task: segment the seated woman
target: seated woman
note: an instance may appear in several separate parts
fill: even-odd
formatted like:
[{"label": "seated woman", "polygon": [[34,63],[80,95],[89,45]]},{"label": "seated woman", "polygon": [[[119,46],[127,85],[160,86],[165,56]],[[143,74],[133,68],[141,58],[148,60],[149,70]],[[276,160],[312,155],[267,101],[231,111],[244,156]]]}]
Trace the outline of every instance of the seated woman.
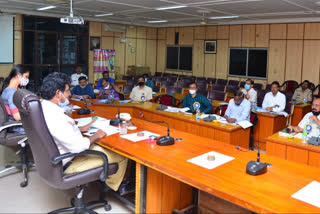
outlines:
[{"label": "seated woman", "polygon": [[[14,94],[17,90],[19,86],[23,87],[27,85],[29,81],[29,77],[30,71],[28,70],[24,70],[22,66],[21,65],[17,65],[12,68],[12,69],[8,77],[4,81],[1,93],[1,98],[4,104],[8,114],[9,120],[10,121],[20,121],[21,119],[18,109],[14,104],[13,101],[13,96]],[[22,126],[21,127],[15,126],[17,127],[11,127],[8,132],[12,132],[21,134],[25,134],[25,132]]]},{"label": "seated woman", "polygon": [[108,79],[102,79],[101,83],[102,87],[101,86],[100,91],[99,98],[102,99],[107,99],[120,100],[119,96],[120,90],[114,83],[110,83]]}]

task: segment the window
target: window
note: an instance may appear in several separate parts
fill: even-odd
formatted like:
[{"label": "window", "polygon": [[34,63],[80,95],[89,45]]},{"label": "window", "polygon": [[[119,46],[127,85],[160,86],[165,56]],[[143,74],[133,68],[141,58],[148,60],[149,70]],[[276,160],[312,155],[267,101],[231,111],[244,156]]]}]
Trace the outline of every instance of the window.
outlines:
[{"label": "window", "polygon": [[268,50],[266,49],[252,48],[230,48],[229,51],[229,76],[236,76],[256,78],[261,78],[266,79],[267,77],[267,68],[268,54]]},{"label": "window", "polygon": [[167,47],[166,62],[166,69],[171,70],[188,71],[192,71],[192,47],[188,46],[169,46]]}]

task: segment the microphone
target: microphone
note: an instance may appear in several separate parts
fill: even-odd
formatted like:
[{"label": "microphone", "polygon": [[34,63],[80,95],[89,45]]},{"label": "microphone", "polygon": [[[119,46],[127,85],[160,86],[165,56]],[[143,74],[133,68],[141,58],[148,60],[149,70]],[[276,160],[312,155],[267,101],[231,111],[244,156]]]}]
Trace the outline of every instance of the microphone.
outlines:
[{"label": "microphone", "polygon": [[86,115],[91,113],[91,110],[87,108],[87,101],[88,100],[84,99],[84,108],[79,109],[77,113],[80,115]]},{"label": "microphone", "polygon": [[169,124],[165,121],[152,121],[145,119],[143,113],[141,112],[139,112],[140,117],[144,120],[151,123],[165,123],[167,126],[167,136],[163,136],[159,137],[159,139],[157,141],[157,145],[164,146],[169,145],[173,145],[175,141],[175,139],[170,136],[170,131]]},{"label": "microphone", "polygon": [[255,161],[249,161],[247,164],[246,169],[246,173],[254,176],[263,174],[267,172],[267,167],[268,165],[269,164],[260,162],[260,151],[259,144],[255,146],[259,147],[258,148],[257,156],[257,160]]},{"label": "microphone", "polygon": [[119,107],[113,104],[110,104],[111,106],[117,108],[117,118],[110,120],[110,125],[119,125],[122,121],[120,118],[120,111]]}]

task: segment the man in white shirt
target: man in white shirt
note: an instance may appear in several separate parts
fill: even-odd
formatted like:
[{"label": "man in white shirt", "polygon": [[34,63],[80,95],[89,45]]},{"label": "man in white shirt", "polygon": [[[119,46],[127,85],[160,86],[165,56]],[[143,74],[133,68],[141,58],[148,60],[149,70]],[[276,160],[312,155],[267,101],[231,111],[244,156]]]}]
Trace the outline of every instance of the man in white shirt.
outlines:
[{"label": "man in white shirt", "polygon": [[145,80],[143,76],[140,76],[138,79],[138,85],[132,89],[131,93],[130,94],[130,99],[134,101],[151,101],[152,99],[152,89],[149,87],[145,85]]},{"label": "man in white shirt", "polygon": [[257,93],[255,89],[253,88],[254,82],[252,79],[247,79],[243,89],[241,90],[244,94],[246,99],[250,101],[250,103],[256,105],[257,103]]},{"label": "man in white shirt", "polygon": [[224,118],[230,123],[236,123],[240,122],[244,120],[250,121],[251,104],[250,103],[247,99],[244,99],[245,96],[242,91],[237,91],[234,98],[229,101],[228,107],[225,113]]},{"label": "man in white shirt", "polygon": [[85,79],[88,79],[87,75],[83,73],[82,72],[82,68],[81,66],[77,66],[75,70],[77,72],[71,75],[71,86],[73,87],[77,85],[78,85],[79,81],[79,77],[83,76],[87,78]]},{"label": "man in white shirt", "polygon": [[273,81],[271,87],[271,92],[268,92],[265,96],[262,104],[262,108],[267,110],[268,111],[280,112],[284,110],[286,105],[286,99],[285,95],[280,92],[279,91],[280,85],[278,81]]},{"label": "man in white shirt", "polygon": [[[70,77],[63,73],[54,72],[54,73],[48,75],[43,81],[41,88],[41,95],[43,99],[42,104],[43,114],[48,128],[59,150],[60,154],[64,154],[70,152],[75,154],[88,149],[101,151],[107,155],[109,163],[118,163],[119,167],[117,173],[108,177],[106,184],[111,188],[116,191],[119,187],[123,179],[126,169],[128,159],[118,154],[94,144],[96,140],[100,139],[106,135],[102,130],[98,130],[92,137],[83,137],[81,133],[89,130],[91,125],[94,121],[83,127],[78,127],[73,119],[66,115],[64,113],[63,107],[69,103],[68,98],[70,95]],[[103,164],[103,160],[97,156],[79,156],[73,159],[63,159],[64,173],[69,174],[83,171],[101,166]]]},{"label": "man in white shirt", "polygon": [[288,128],[298,133],[305,131],[310,135],[308,136],[319,137],[320,133],[320,128],[319,130],[320,124],[320,99],[318,98],[319,99],[315,99],[312,104],[312,111],[306,114],[299,124],[297,125],[299,126],[289,126]]}]

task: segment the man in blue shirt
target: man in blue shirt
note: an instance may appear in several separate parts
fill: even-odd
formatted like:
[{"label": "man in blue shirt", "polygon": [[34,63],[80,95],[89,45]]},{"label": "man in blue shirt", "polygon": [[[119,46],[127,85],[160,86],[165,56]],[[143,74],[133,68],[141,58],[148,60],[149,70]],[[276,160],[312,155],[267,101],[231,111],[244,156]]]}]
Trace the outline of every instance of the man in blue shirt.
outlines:
[{"label": "man in blue shirt", "polygon": [[143,76],[144,76],[146,84],[146,86],[150,87],[152,90],[153,92],[154,88],[154,82],[153,81],[148,79],[148,74],[144,74]]},{"label": "man in blue shirt", "polygon": [[95,95],[92,86],[89,84],[87,84],[87,80],[86,77],[82,76],[80,77],[79,78],[79,85],[76,85],[71,91],[72,97],[82,96],[84,99],[91,98],[95,98]]},{"label": "man in blue shirt", "polygon": [[244,99],[245,97],[244,93],[241,91],[237,91],[234,98],[229,101],[228,107],[224,116],[229,123],[236,123],[240,122],[244,120],[250,121],[251,103],[246,99]]},{"label": "man in blue shirt", "polygon": [[109,78],[109,73],[108,71],[104,71],[103,74],[103,78],[100,78],[97,84],[96,89],[101,90],[99,89],[103,87],[101,83],[102,79],[108,79],[109,81],[109,83],[114,83],[115,81],[115,79],[114,79],[110,77]]},{"label": "man in blue shirt", "polygon": [[197,93],[198,87],[197,89],[197,84],[193,82],[189,84],[189,94],[185,95],[184,99],[183,100],[183,108],[185,107],[189,107],[191,111],[192,110],[196,110],[198,108],[201,110],[199,111],[205,113],[209,113],[212,111],[213,107],[209,100],[204,96]]}]

